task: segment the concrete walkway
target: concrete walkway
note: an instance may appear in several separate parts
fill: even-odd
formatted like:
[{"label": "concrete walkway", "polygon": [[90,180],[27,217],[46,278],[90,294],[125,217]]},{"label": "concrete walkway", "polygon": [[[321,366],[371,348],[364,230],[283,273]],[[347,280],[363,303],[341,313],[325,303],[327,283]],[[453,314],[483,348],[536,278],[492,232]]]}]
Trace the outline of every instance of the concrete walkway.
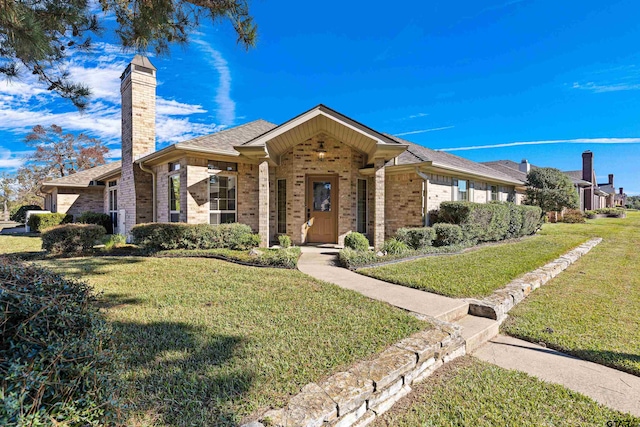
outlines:
[{"label": "concrete walkway", "polygon": [[325,247],[319,246],[303,246],[302,254],[298,262],[298,269],[302,272],[318,279],[332,283],[344,288],[356,291],[372,299],[383,301],[400,308],[446,321],[454,321],[468,314],[468,303],[463,301],[393,284],[358,274],[336,265],[336,257],[339,250],[329,246]]},{"label": "concrete walkway", "polygon": [[304,246],[298,265],[299,270],[311,276],[360,293],[372,299],[383,301],[400,308],[460,325],[465,339],[467,352],[490,363],[506,368],[521,371],[546,381],[559,384],[588,396],[600,403],[614,409],[640,416],[640,377],[580,359],[524,341],[498,334],[499,322],[492,320],[468,315],[468,304],[462,300],[450,298],[386,282],[361,275],[336,265],[338,249],[332,246],[322,247]]},{"label": "concrete walkway", "polygon": [[524,372],[548,382],[559,384],[588,396],[600,403],[614,409],[640,416],[640,377],[577,358],[525,341],[502,335],[498,335],[478,349],[473,355],[481,359],[504,368],[517,370]]}]

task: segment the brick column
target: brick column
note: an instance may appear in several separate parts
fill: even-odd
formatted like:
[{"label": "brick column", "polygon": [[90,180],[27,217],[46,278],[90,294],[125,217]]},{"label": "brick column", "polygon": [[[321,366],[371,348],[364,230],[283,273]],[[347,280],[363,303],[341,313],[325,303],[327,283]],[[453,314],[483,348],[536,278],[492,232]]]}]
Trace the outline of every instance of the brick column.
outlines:
[{"label": "brick column", "polygon": [[376,250],[378,250],[383,246],[385,235],[385,174],[384,159],[375,159],[374,164],[375,173],[374,178],[374,184],[373,229],[373,244]]},{"label": "brick column", "polygon": [[258,184],[259,188],[258,207],[258,231],[261,238],[261,247],[269,247],[269,232],[269,166],[267,161],[263,161],[259,166],[259,171]]}]

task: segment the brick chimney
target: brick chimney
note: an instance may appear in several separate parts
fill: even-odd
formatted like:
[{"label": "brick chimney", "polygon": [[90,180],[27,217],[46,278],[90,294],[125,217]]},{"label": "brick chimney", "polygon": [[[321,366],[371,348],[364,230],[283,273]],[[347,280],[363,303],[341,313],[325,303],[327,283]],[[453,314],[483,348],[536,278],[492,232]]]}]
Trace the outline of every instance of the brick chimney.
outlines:
[{"label": "brick chimney", "polygon": [[619,189],[619,193],[620,195],[624,195],[623,187],[620,187]]},{"label": "brick chimney", "polygon": [[531,166],[528,161],[527,159],[523,159],[519,165],[519,170],[524,173],[528,174],[530,171]]},{"label": "brick chimney", "polygon": [[608,184],[612,186],[613,188],[614,184],[614,174],[609,174],[608,177]]},{"label": "brick chimney", "polygon": [[124,209],[124,218],[125,230],[119,230],[126,235],[136,223],[153,222],[152,176],[142,170],[134,161],[155,150],[156,69],[148,58],[137,54],[121,75],[122,143],[122,173],[118,188],[119,209],[121,216]]},{"label": "brick chimney", "polygon": [[593,153],[588,150],[582,153],[583,166],[582,171],[582,179],[588,182],[592,182],[593,176]]}]

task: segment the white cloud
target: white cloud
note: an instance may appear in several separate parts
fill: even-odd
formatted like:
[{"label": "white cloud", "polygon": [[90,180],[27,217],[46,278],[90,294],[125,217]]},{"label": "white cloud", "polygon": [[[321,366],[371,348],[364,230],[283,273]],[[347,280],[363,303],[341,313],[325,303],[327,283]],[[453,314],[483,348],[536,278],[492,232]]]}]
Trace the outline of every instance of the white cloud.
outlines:
[{"label": "white cloud", "polygon": [[19,168],[24,162],[24,156],[29,152],[12,152],[8,150],[4,149],[0,147],[0,169],[6,169],[15,170]]},{"label": "white cloud", "polygon": [[586,90],[590,91],[594,93],[603,93],[620,91],[639,90],[640,88],[640,84],[626,83],[601,84],[597,84],[594,82],[587,82],[582,84],[575,81],[572,86],[573,89],[577,89]]},{"label": "white cloud", "polygon": [[445,130],[450,129],[456,127],[454,126],[445,126],[447,127],[442,127],[426,129],[411,131],[395,134],[395,136],[401,136],[417,134]]},{"label": "white cloud", "polygon": [[[119,145],[121,134],[120,76],[132,55],[124,53],[119,46],[106,43],[94,43],[94,54],[90,55],[78,53],[68,60],[67,67],[73,80],[87,84],[92,89],[92,99],[86,110],[82,113],[71,107],[69,102],[50,92],[31,74],[24,72],[20,79],[0,81],[0,130],[12,132],[17,135],[23,135],[30,131],[33,126],[57,124],[67,131],[82,132],[100,139],[108,145]],[[220,130],[225,127],[215,123],[207,124],[191,121],[191,116],[208,112],[202,105],[183,102],[158,96],[156,100],[156,135],[158,146],[177,142]],[[226,63],[216,51],[212,49],[208,52],[220,73],[220,83],[216,100],[222,112],[221,117],[225,123],[232,123],[235,117],[235,105],[229,96],[231,77]],[[18,161],[5,154],[0,163],[0,168],[14,167]],[[116,158],[118,154],[116,150],[112,150],[109,158]],[[162,76],[158,76],[160,85]]]},{"label": "white cloud", "polygon": [[535,145],[562,144],[636,144],[640,144],[640,138],[579,138],[577,139],[568,139],[552,140],[532,141],[516,142],[497,144],[446,148],[436,149],[439,151],[461,151],[483,149],[488,149],[510,147],[516,146]]},{"label": "white cloud", "polygon": [[418,114],[409,115],[408,118],[411,119],[419,118],[424,117],[430,115],[427,113],[416,113]]},{"label": "white cloud", "polygon": [[235,103],[231,97],[231,73],[227,62],[223,57],[221,53],[215,49],[208,43],[200,39],[194,39],[193,41],[203,52],[207,54],[206,60],[215,68],[219,75],[219,83],[216,91],[215,100],[218,106],[217,111],[220,122],[226,126],[232,125],[235,121]]}]

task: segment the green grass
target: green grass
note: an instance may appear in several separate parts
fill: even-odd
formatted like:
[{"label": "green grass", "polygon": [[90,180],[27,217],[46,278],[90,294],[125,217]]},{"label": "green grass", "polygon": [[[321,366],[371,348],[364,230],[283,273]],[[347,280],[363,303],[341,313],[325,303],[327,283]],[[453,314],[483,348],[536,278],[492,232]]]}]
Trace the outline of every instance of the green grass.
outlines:
[{"label": "green grass", "polygon": [[[117,349],[122,358],[120,383],[121,398],[128,407],[126,425],[147,426],[190,426],[199,425],[236,426],[246,417],[270,406],[281,407],[305,384],[319,380],[360,360],[371,356],[404,337],[429,326],[402,311],[338,287],[312,279],[295,270],[246,267],[214,259],[194,258],[114,257],[92,257],[43,260],[38,263],[71,276],[84,279],[104,293],[100,301],[114,330]],[[0,248],[6,249],[7,238],[0,235]]]},{"label": "green grass", "polygon": [[42,241],[40,237],[34,236],[12,235],[0,235],[0,254],[20,254],[36,252],[42,252]]},{"label": "green grass", "polygon": [[591,230],[605,239],[588,254],[548,284],[530,295],[527,299],[509,312],[510,317],[502,326],[503,331],[513,336],[534,342],[544,342],[549,347],[589,360],[640,376],[640,212],[629,212],[626,219],[607,218],[589,221],[587,225],[577,225],[576,232]]},{"label": "green grass", "polygon": [[452,297],[484,297],[505,286],[512,280],[553,260],[598,233],[597,229],[584,228],[574,224],[546,224],[538,234],[515,242],[491,245],[472,250],[463,254],[447,256],[426,258],[377,267],[358,269],[359,273],[389,282]]},{"label": "green grass", "polygon": [[449,363],[415,388],[413,392],[375,422],[373,427],[392,426],[396,427],[463,426],[485,427],[502,426],[535,427],[540,426],[606,426],[608,421],[620,421],[619,425],[640,426],[640,418],[605,408],[589,398],[558,385],[543,382],[526,374],[497,367],[468,356]]}]

